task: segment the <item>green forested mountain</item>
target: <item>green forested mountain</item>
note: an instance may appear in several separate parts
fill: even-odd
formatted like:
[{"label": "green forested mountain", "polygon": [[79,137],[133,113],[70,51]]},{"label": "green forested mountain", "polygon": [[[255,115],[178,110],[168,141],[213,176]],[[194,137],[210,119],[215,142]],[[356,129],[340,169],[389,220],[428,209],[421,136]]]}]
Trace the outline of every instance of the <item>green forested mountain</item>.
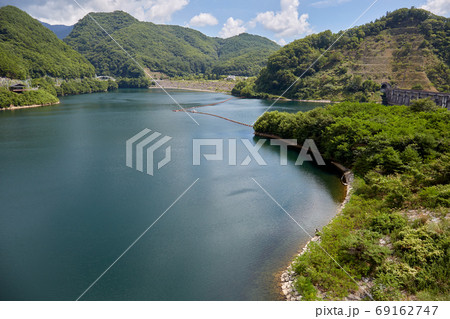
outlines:
[{"label": "green forested mountain", "polygon": [[250,76],[258,74],[262,68],[266,65],[269,53],[279,49],[280,47],[271,41],[262,37],[245,33],[228,39],[217,39],[220,46],[218,52],[219,61],[214,66],[212,73],[219,74],[226,74],[245,75]]},{"label": "green forested mountain", "polygon": [[327,31],[298,40],[284,47],[269,58],[267,67],[262,70],[257,79],[238,84],[234,94],[250,96],[263,96],[267,93],[280,95],[301,75],[306,72],[302,78],[287,92],[286,97],[298,99],[329,99],[333,100],[380,101],[379,87],[383,81],[404,89],[420,89],[450,92],[450,19],[437,16],[425,10],[412,8],[397,10],[371,23],[351,29],[308,71],[308,67],[335,41],[342,35],[342,31],[336,34]]},{"label": "green forested mountain", "polygon": [[[143,77],[143,72],[105,33],[88,15],[79,21],[68,36],[64,39],[65,43],[59,40],[55,34],[24,12],[13,6],[0,7],[0,76],[21,79],[29,77],[35,78],[45,76],[68,78],[92,77],[95,73],[120,77]],[[263,68],[270,54],[279,49],[277,44],[263,37],[245,34],[228,39],[212,38],[194,30],[178,26],[158,25],[148,22],[141,22],[125,12],[118,11],[111,13],[91,13],[97,22],[110,34],[138,61],[152,72],[160,72],[170,76],[196,74],[230,74],[246,76],[255,75]]]},{"label": "green forested mountain", "polygon": [[95,71],[92,65],[80,54],[58,39],[56,35],[26,13],[15,7],[11,6],[0,7],[0,76],[19,79],[24,79],[29,77],[38,78],[46,75],[54,77],[69,78],[76,78],[89,77],[94,75]]},{"label": "green forested mountain", "polygon": [[[148,22],[140,22],[125,12],[117,11],[112,13],[95,13],[91,14],[108,33],[146,68],[153,72],[160,72],[171,76],[198,73],[230,74],[248,76],[257,74],[265,64],[269,55],[279,49],[278,45],[268,39],[262,37],[246,34],[227,39],[211,38],[195,30],[178,26],[158,25]],[[86,57],[96,68],[98,74],[126,77],[137,77],[143,73],[126,55],[100,28],[92,19],[86,16],[76,24],[73,30],[64,41]]]}]

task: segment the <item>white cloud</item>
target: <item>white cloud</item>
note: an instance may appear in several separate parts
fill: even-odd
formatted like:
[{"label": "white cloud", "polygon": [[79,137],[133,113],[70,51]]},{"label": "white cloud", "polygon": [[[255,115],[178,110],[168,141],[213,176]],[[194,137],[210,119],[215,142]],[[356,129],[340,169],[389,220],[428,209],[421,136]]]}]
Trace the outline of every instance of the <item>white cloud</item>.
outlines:
[{"label": "white cloud", "polygon": [[256,18],[252,20],[252,25],[258,23],[262,24],[265,29],[275,32],[277,37],[282,38],[282,37],[297,36],[311,32],[310,26],[308,22],[309,14],[303,14],[299,17],[298,9],[299,5],[299,0],[281,0],[280,3],[281,7],[281,11],[278,12],[268,11],[264,13],[259,13]]},{"label": "white cloud", "polygon": [[318,8],[322,8],[335,6],[352,1],[350,0],[320,0],[322,1],[318,1],[311,4],[311,6]]},{"label": "white cloud", "polygon": [[195,16],[190,20],[189,24],[193,26],[201,27],[206,26],[213,26],[218,24],[219,23],[217,19],[212,14],[208,13],[199,13],[201,14]]},{"label": "white cloud", "polygon": [[173,13],[182,9],[189,4],[189,0],[158,0],[148,1],[142,1],[150,7],[149,13],[149,17],[152,21],[156,21],[165,22],[170,21]]},{"label": "white cloud", "polygon": [[288,43],[282,38],[278,40],[277,42],[280,46],[284,46]]},{"label": "white cloud", "polygon": [[420,8],[433,12],[434,14],[441,15],[445,15],[449,13],[450,13],[450,1],[448,0],[427,0],[427,3]]},{"label": "white cloud", "polygon": [[[189,4],[189,0],[77,0],[87,12],[111,12],[117,10],[121,10],[129,13],[140,20],[160,23],[164,23],[170,21],[173,14],[182,9]],[[73,0],[22,0],[17,5],[34,17],[44,22],[52,24],[62,24],[69,25],[73,24],[86,15],[86,12],[79,7]]]},{"label": "white cloud", "polygon": [[231,16],[226,22],[223,27],[221,31],[219,32],[219,36],[223,38],[227,38],[238,35],[247,31],[242,20],[238,19],[234,20]]}]

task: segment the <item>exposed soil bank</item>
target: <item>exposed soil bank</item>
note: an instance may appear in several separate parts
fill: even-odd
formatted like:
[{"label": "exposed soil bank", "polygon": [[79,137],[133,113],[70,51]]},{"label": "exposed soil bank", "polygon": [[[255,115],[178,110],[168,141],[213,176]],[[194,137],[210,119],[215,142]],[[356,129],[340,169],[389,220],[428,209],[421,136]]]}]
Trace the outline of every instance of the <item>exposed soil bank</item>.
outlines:
[{"label": "exposed soil bank", "polygon": [[55,102],[57,103],[51,103],[35,105],[19,106],[13,106],[5,108],[0,108],[0,111],[7,110],[12,110],[12,111],[21,109],[34,108],[40,107],[47,106],[57,105],[61,103],[59,102]]},{"label": "exposed soil bank", "polygon": [[195,91],[204,92],[216,92],[231,93],[231,91],[237,83],[234,81],[203,81],[173,80],[160,80],[156,82],[160,84],[150,88],[160,88],[160,86],[165,89],[175,89]]}]

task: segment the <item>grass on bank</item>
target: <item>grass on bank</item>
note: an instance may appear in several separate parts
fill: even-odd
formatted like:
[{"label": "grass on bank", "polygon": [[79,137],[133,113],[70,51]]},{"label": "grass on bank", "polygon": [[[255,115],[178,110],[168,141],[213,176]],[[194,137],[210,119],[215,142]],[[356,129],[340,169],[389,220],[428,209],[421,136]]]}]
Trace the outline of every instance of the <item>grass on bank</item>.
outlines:
[{"label": "grass on bank", "polygon": [[[363,282],[375,300],[403,300],[408,299],[431,300],[449,300],[449,254],[450,244],[448,214],[450,210],[450,111],[439,109],[428,101],[418,101],[412,107],[402,106],[386,106],[375,104],[343,103],[296,114],[273,112],[265,114],[255,123],[255,131],[303,141],[308,137],[314,140],[325,158],[342,163],[352,168],[356,175],[353,194],[350,201],[341,214],[322,230],[320,244],[356,281]],[[328,300],[342,299],[358,290],[358,286],[324,252],[317,243],[312,243],[308,252],[294,260],[294,270],[297,275],[295,286],[305,300],[323,299]]]}]

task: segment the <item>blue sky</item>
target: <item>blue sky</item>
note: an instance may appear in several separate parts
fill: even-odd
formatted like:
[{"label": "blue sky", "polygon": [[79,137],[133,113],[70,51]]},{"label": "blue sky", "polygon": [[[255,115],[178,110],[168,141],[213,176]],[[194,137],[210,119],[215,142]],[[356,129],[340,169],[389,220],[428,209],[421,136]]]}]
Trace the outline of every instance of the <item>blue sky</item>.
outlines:
[{"label": "blue sky", "polygon": [[[334,32],[348,28],[375,0],[202,0],[24,0],[16,1],[0,0],[0,5],[12,4],[26,11],[34,17],[48,23],[55,24],[73,24],[87,13],[77,5],[76,1],[88,11],[107,11],[122,10],[128,12],[140,20],[187,26],[198,30],[210,36],[228,37],[243,32],[261,35],[283,44],[302,37],[308,34],[330,29]],[[372,21],[390,11],[405,7],[423,7],[443,16],[450,16],[450,0],[379,0],[359,21],[357,25]]]}]

